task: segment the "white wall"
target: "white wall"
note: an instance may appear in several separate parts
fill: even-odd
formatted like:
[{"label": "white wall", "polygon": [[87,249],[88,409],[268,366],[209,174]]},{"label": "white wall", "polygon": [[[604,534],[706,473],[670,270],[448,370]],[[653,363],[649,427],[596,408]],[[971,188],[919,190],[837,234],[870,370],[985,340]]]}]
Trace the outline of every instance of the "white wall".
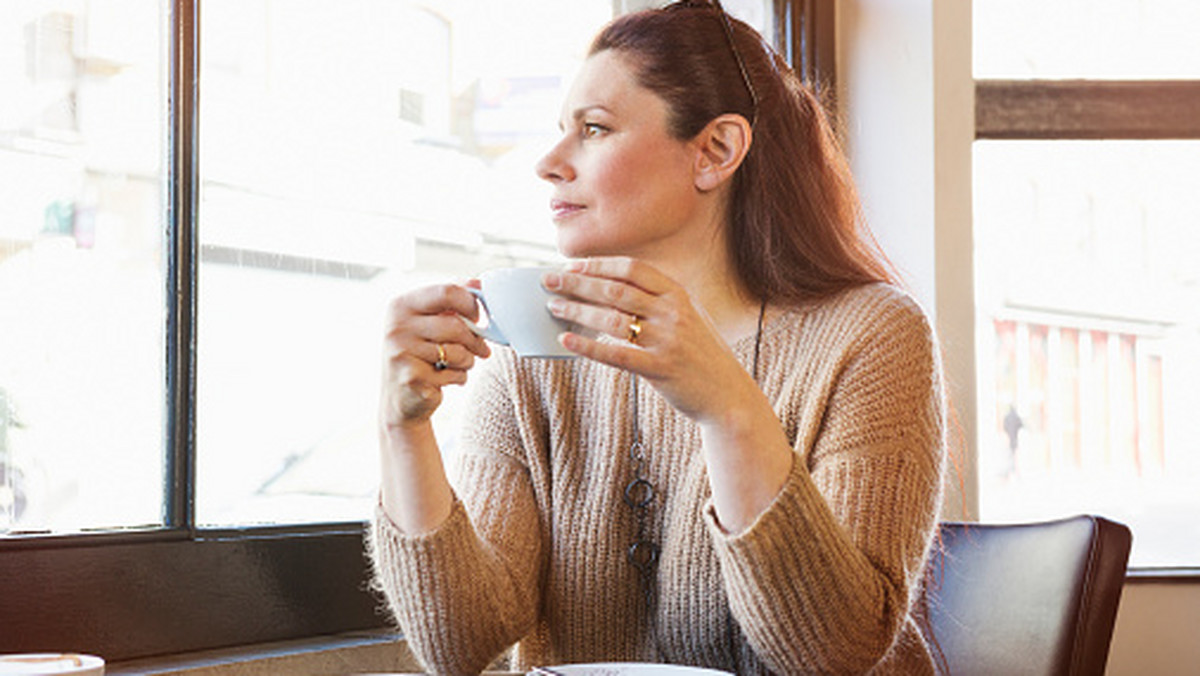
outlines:
[{"label": "white wall", "polygon": [[975,128],[970,32],[970,3],[965,0],[844,0],[838,3],[838,98],[850,161],[861,190],[866,216],[882,247],[905,276],[905,281],[936,320],[943,347],[951,406],[951,444],[954,461],[949,474],[946,517],[962,519],[977,514],[974,458],[975,434],[975,326],[971,215],[971,144]]},{"label": "white wall", "polygon": [[[884,248],[903,271],[912,290],[935,317],[945,352],[947,378],[962,438],[975,448],[975,323],[971,220],[971,143],[974,129],[971,60],[971,17],[969,0],[838,0],[838,93],[852,166],[858,179],[869,221]],[[1108,674],[1200,675],[1200,582],[1153,583],[1139,582],[1125,585],[1108,666]],[[969,459],[950,474],[947,518],[976,515],[973,451],[965,452]]]}]

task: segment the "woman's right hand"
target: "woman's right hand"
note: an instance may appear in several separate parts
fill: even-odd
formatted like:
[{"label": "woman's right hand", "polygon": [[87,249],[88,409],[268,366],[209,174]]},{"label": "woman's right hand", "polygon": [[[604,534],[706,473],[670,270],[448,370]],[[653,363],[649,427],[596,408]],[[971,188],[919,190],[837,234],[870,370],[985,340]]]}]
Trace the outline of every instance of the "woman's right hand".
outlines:
[{"label": "woman's right hand", "polygon": [[[442,402],[442,386],[466,383],[468,370],[473,367],[475,357],[487,358],[491,352],[485,341],[469,329],[463,318],[478,322],[479,313],[475,298],[465,287],[452,284],[441,284],[422,288],[398,296],[389,303],[384,328],[384,361],[380,407],[381,425],[388,430],[426,422]],[[468,285],[478,285],[473,279]]]}]

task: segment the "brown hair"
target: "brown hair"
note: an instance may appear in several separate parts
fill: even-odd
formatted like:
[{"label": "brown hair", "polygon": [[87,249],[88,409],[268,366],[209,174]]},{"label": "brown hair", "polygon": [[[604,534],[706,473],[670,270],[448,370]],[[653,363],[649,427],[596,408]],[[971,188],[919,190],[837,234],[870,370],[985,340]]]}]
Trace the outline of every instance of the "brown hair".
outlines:
[{"label": "brown hair", "polygon": [[728,243],[742,284],[754,297],[780,302],[800,303],[827,296],[852,286],[879,281],[895,282],[897,277],[864,225],[858,196],[846,161],[830,123],[815,95],[749,25],[729,17],[732,34],[758,99],[757,112],[730,45],[717,7],[677,2],[666,8],[629,14],[616,18],[595,37],[588,54],[611,49],[631,59],[640,85],[660,95],[670,109],[669,130],[678,139],[691,139],[719,114],[737,113],[754,122],[754,142],[735,176],[729,206]]}]

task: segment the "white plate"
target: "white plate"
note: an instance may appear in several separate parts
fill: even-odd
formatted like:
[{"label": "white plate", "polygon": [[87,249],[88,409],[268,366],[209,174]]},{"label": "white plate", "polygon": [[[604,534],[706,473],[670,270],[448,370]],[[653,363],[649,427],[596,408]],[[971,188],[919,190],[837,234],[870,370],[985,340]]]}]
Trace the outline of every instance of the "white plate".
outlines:
[{"label": "white plate", "polygon": [[546,667],[555,673],[564,676],[729,676],[729,672],[694,667],[664,664],[642,663],[596,663],[592,664],[576,664]]},{"label": "white plate", "polygon": [[69,674],[73,676],[102,676],[104,672],[104,659],[90,655],[59,653],[0,654],[0,675],[43,676],[62,674]]}]

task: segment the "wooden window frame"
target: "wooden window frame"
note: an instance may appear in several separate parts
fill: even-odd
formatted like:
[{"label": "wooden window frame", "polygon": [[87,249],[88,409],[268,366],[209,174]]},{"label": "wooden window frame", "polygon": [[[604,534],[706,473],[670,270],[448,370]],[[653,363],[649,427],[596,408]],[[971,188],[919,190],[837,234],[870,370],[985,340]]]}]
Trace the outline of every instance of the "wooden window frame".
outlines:
[{"label": "wooden window frame", "polygon": [[[975,84],[975,139],[980,140],[1200,140],[1200,80],[1026,80],[976,79]],[[1200,561],[1194,567],[1134,567],[1127,573],[1130,579],[1158,582],[1195,583],[1200,577]]]},{"label": "wooden window frame", "polygon": [[1136,81],[1065,80],[976,80],[976,139],[1131,139],[1140,140],[1163,139],[1200,139],[1200,81],[1185,80]]},{"label": "wooden window frame", "polygon": [[836,0],[777,0],[774,4],[776,33],[774,43],[802,80],[811,86],[826,105],[831,107],[829,100],[836,88],[835,40],[836,28]]}]

